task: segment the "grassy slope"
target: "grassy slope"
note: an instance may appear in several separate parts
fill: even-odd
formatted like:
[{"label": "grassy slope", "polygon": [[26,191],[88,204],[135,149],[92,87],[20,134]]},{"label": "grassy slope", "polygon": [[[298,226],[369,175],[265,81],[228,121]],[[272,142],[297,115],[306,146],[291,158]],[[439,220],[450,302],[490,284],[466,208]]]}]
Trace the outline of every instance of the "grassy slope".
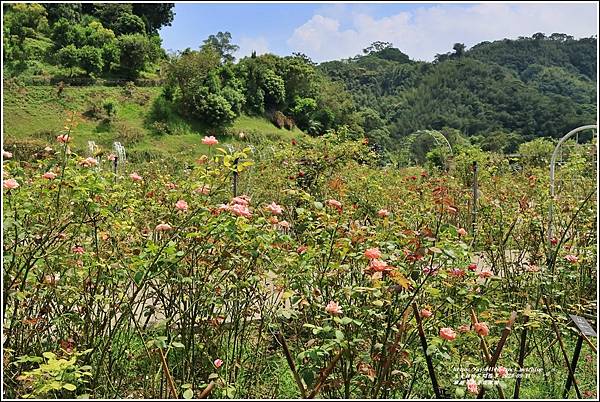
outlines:
[{"label": "grassy slope", "polygon": [[[110,148],[115,140],[124,143],[128,152],[166,153],[172,155],[194,157],[205,151],[199,140],[208,132],[201,122],[191,122],[177,116],[175,133],[160,135],[155,133],[151,128],[148,120],[153,102],[159,96],[161,89],[153,87],[138,87],[132,97],[126,96],[121,87],[102,87],[98,86],[80,87],[67,87],[60,98],[54,86],[33,86],[21,87],[5,85],[4,98],[4,143],[29,142],[33,144],[51,144],[64,125],[65,120],[72,111],[77,112],[79,123],[73,133],[73,145],[75,149],[87,149],[87,141],[92,141],[104,148]],[[261,134],[273,139],[288,139],[302,134],[301,130],[288,131],[277,128],[264,118],[240,116],[228,130],[233,133],[250,132]],[[117,104],[117,117],[111,125],[83,114],[95,103],[99,104],[108,99],[114,99]],[[221,143],[237,142],[235,138],[217,134]],[[138,139],[132,141],[125,131],[137,133]]]}]

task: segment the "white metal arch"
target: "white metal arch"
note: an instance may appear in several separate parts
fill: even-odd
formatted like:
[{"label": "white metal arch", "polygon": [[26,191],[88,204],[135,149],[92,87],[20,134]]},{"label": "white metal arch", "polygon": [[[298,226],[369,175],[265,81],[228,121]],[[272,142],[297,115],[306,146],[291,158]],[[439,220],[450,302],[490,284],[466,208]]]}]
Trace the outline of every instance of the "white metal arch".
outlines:
[{"label": "white metal arch", "polygon": [[550,201],[548,221],[548,236],[547,238],[549,243],[552,238],[552,229],[553,209],[555,194],[555,176],[556,160],[560,149],[563,144],[569,139],[575,135],[582,131],[589,130],[593,130],[593,135],[595,136],[597,132],[597,125],[585,125],[574,129],[569,132],[561,138],[555,148],[551,158],[550,167]]}]

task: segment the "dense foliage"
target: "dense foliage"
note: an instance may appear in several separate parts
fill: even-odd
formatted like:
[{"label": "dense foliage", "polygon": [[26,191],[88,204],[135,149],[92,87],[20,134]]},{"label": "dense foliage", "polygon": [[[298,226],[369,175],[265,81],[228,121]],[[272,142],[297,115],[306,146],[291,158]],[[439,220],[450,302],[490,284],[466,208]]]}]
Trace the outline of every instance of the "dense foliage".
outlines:
[{"label": "dense foliage", "polygon": [[70,76],[80,73],[92,76],[115,74],[134,79],[143,71],[149,68],[161,58],[165,56],[158,33],[161,26],[170,25],[174,15],[172,11],[174,4],[162,4],[88,3],[62,3],[28,4],[18,3],[5,6],[4,30],[3,34],[4,46],[3,60],[8,74],[38,73],[44,71],[48,65],[65,68]]},{"label": "dense foliage", "polygon": [[[69,117],[54,143],[47,143],[27,162],[3,151],[3,329],[3,383],[6,397],[51,398],[198,398],[208,395],[217,398],[296,398],[307,395],[329,398],[432,398],[435,393],[426,365],[430,358],[442,395],[473,399],[480,391],[493,398],[511,395],[521,366],[528,370],[521,386],[522,398],[561,398],[567,374],[559,347],[572,349],[576,338],[565,312],[594,317],[597,279],[596,184],[590,148],[574,146],[560,169],[561,192],[555,201],[554,238],[546,239],[548,170],[537,167],[551,148],[539,143],[524,148],[521,170],[515,170],[504,156],[466,146],[458,152],[445,172],[431,167],[378,167],[377,156],[363,141],[351,140],[345,129],[316,139],[305,135],[290,142],[240,144],[228,151],[213,136],[202,139],[205,154],[195,162],[182,159],[123,164],[118,155],[98,152],[88,156],[75,154],[70,146],[76,121]],[[577,374],[578,387],[585,397],[595,397],[596,364],[589,346],[584,344]],[[481,377],[512,313],[519,314],[489,380]],[[479,161],[477,213],[473,209],[471,162]],[[524,363],[517,363],[524,330],[528,339]],[[231,194],[234,174],[238,194]]]}]

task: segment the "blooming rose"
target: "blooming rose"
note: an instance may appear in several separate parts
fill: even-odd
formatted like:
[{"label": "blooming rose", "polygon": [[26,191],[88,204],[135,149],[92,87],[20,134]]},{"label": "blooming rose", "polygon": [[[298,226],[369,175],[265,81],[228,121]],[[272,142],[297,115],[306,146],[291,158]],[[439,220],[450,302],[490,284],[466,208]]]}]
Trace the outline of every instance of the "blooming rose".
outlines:
[{"label": "blooming rose", "polygon": [[377,248],[368,248],[364,253],[364,254],[367,258],[371,260],[373,259],[377,259],[381,257],[381,253],[379,249]]},{"label": "blooming rose", "polygon": [[470,331],[470,329],[469,325],[462,325],[458,327],[458,331],[462,333],[465,333]]},{"label": "blooming rose", "polygon": [[455,277],[462,277],[465,275],[465,271],[462,270],[457,268],[455,268],[450,271],[449,270],[449,275]]},{"label": "blooming rose", "polygon": [[286,229],[290,227],[290,226],[289,222],[288,222],[284,220],[280,222],[279,221],[279,226],[282,228]]},{"label": "blooming rose", "polygon": [[477,268],[477,264],[475,263],[471,263],[470,265],[469,263],[468,269],[471,271],[475,271]]},{"label": "blooming rose", "polygon": [[241,216],[248,218],[250,218],[252,215],[251,211],[250,211],[246,205],[236,204],[231,207],[230,211],[236,215]]},{"label": "blooming rose", "polygon": [[135,172],[131,174],[130,173],[130,178],[135,181],[141,181],[142,179],[142,177],[138,174]]},{"label": "blooming rose", "polygon": [[273,215],[278,215],[282,214],[283,210],[283,208],[275,203],[276,202],[272,202],[272,203],[266,206],[266,209],[270,211]]},{"label": "blooming rose", "polygon": [[487,325],[487,324],[480,322],[474,324],[474,329],[479,335],[484,336],[488,336],[489,334],[489,329]]},{"label": "blooming rose", "polygon": [[180,211],[187,211],[188,209],[188,205],[186,201],[182,200],[178,200],[175,205],[176,209]]},{"label": "blooming rose", "polygon": [[342,309],[341,308],[336,302],[332,301],[330,301],[325,308],[326,312],[332,315],[338,315],[342,313]]},{"label": "blooming rose", "polygon": [[218,369],[219,368],[223,365],[223,361],[221,359],[217,359],[213,362],[214,366]]},{"label": "blooming rose", "polygon": [[42,177],[43,178],[50,180],[51,180],[55,179],[57,175],[53,172],[50,171],[43,174]]},{"label": "blooming rose", "polygon": [[89,157],[79,162],[80,165],[84,167],[89,167],[96,166],[98,165],[98,161],[94,158],[93,157]]},{"label": "blooming rose", "polygon": [[12,158],[13,154],[10,152],[3,150],[2,153],[4,159],[8,159]]},{"label": "blooming rose", "polygon": [[508,373],[508,371],[505,367],[501,366],[497,368],[497,375],[501,378],[505,377]]},{"label": "blooming rose", "polygon": [[67,143],[71,141],[71,137],[67,134],[62,134],[64,135],[58,135],[56,138],[57,141],[61,143]]},{"label": "blooming rose", "polygon": [[210,192],[210,187],[206,185],[204,185],[195,189],[194,192],[195,192],[199,194],[208,195]]},{"label": "blooming rose", "polygon": [[117,160],[117,155],[110,153],[107,157],[108,160],[113,161]]},{"label": "blooming rose", "polygon": [[482,278],[488,278],[493,276],[493,272],[488,268],[486,267],[487,268],[483,268],[479,273],[479,277]]},{"label": "blooming rose", "polygon": [[73,253],[81,255],[85,253],[85,251],[83,247],[81,246],[76,246],[72,248]]},{"label": "blooming rose", "polygon": [[457,231],[457,232],[459,235],[460,236],[464,236],[468,233],[467,232],[464,228],[459,228]]},{"label": "blooming rose", "polygon": [[444,339],[449,341],[453,341],[456,337],[456,333],[450,328],[441,328],[439,333],[440,337]]},{"label": "blooming rose", "polygon": [[369,268],[376,272],[387,271],[391,270],[390,266],[389,268],[386,262],[378,259],[373,259],[371,260],[370,261]]},{"label": "blooming rose", "polygon": [[430,318],[433,314],[430,310],[426,309],[422,309],[420,312],[420,316],[424,318]]},{"label": "blooming rose", "polygon": [[338,201],[333,199],[330,199],[326,201],[326,203],[327,205],[335,208],[339,211],[341,212],[342,210],[342,206],[341,202]]},{"label": "blooming rose", "polygon": [[157,231],[167,231],[172,230],[172,228],[169,224],[165,223],[160,223],[162,224],[157,225],[155,229]]},{"label": "blooming rose", "polygon": [[479,392],[477,384],[475,380],[471,378],[466,382],[466,383],[468,391],[471,393],[476,394]]},{"label": "blooming rose", "polygon": [[219,143],[217,139],[213,136],[205,136],[202,140],[202,144],[206,145],[211,146],[215,145]]},{"label": "blooming rose", "polygon": [[232,203],[235,204],[246,206],[249,204],[249,201],[247,196],[239,196],[232,199]]},{"label": "blooming rose", "polygon": [[296,251],[299,254],[303,254],[308,248],[308,246],[304,245],[300,246],[299,246]]},{"label": "blooming rose", "polygon": [[566,255],[565,258],[566,260],[574,264],[578,262],[578,257],[574,255],[568,254],[570,255]]},{"label": "blooming rose", "polygon": [[11,178],[3,181],[3,188],[6,189],[15,189],[19,187],[20,186],[18,182],[14,179]]},{"label": "blooming rose", "polygon": [[386,209],[380,209],[377,213],[379,217],[383,218],[389,216],[390,214],[390,212]]}]

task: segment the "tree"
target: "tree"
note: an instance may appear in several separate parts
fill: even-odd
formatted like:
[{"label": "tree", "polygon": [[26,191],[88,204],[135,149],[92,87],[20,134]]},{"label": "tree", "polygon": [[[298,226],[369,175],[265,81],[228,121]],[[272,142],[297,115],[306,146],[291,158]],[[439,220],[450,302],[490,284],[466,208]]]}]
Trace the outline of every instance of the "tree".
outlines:
[{"label": "tree", "polygon": [[81,21],[82,7],[81,3],[44,3],[43,6],[46,9],[48,21],[52,24],[62,18],[63,18],[72,23],[77,23]]},{"label": "tree", "polygon": [[139,16],[132,14],[122,14],[117,20],[114,26],[114,30],[116,34],[120,35],[127,34],[137,34],[135,33],[144,34],[146,31],[145,22]]},{"label": "tree", "polygon": [[150,44],[147,37],[141,34],[131,34],[129,35],[123,35],[118,38],[118,44],[120,52],[120,66],[124,73],[130,78],[136,78],[144,68],[148,60],[149,62]]},{"label": "tree", "polygon": [[219,32],[215,35],[210,35],[207,39],[203,41],[203,45],[202,48],[207,47],[213,47],[220,55],[223,62],[232,62],[236,59],[232,54],[239,50],[239,46],[231,44],[231,34],[228,32]]},{"label": "tree", "polygon": [[101,49],[87,45],[78,50],[80,67],[84,69],[89,76],[93,76],[101,72],[104,66]]},{"label": "tree", "polygon": [[148,34],[156,34],[164,26],[171,26],[175,14],[173,10],[175,3],[138,3],[133,3],[132,12],[141,18],[145,24]]},{"label": "tree", "polygon": [[393,45],[389,42],[375,41],[368,47],[364,49],[363,48],[363,53],[368,55],[369,54],[376,53],[388,48],[391,48]]},{"label": "tree", "polygon": [[79,66],[80,58],[80,54],[77,48],[72,44],[67,46],[60,49],[57,54],[57,60],[62,66],[70,69],[70,74],[72,76],[73,68]]},{"label": "tree", "polygon": [[466,47],[463,43],[456,43],[453,45],[453,49],[455,53],[453,55],[454,57],[459,58],[464,56]]},{"label": "tree", "polygon": [[117,23],[118,19],[122,16],[128,14],[132,14],[132,4],[122,3],[93,3],[93,14],[99,19],[102,24],[110,29],[115,30]]}]

